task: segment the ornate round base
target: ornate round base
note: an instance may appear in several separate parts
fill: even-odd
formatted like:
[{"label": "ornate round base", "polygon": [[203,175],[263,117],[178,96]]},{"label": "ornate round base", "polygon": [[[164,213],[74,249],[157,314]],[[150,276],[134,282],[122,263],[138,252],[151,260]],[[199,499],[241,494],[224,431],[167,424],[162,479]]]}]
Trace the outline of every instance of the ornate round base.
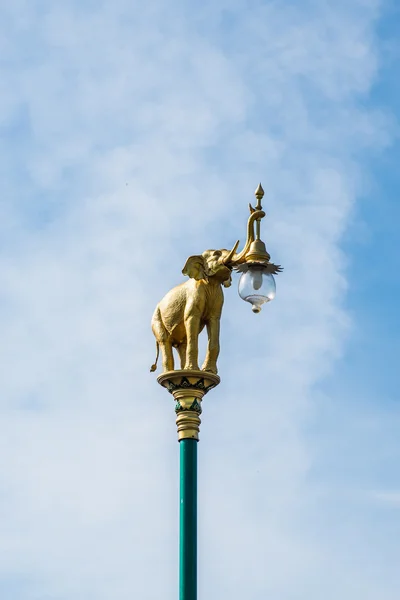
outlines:
[{"label": "ornate round base", "polygon": [[203,395],[220,383],[220,379],[218,375],[209,372],[198,370],[175,370],[162,373],[157,379],[158,383],[169,390],[171,394],[176,389],[187,389],[191,388],[205,390]]},{"label": "ornate round base", "polygon": [[209,390],[215,387],[220,383],[220,379],[217,375],[203,371],[191,370],[178,370],[164,373],[157,378],[158,383],[167,389],[173,395],[176,402],[175,411],[177,415],[176,421],[178,430],[178,441],[185,439],[192,439],[199,440],[200,416],[202,411],[201,404],[202,399]]}]

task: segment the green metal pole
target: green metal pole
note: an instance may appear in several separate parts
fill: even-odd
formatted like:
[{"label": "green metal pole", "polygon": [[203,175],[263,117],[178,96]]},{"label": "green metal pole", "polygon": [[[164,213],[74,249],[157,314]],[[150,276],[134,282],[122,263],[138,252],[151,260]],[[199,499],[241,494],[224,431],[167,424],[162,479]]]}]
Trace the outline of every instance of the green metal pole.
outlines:
[{"label": "green metal pole", "polygon": [[197,446],[201,421],[200,416],[202,412],[201,403],[205,394],[220,383],[220,379],[217,375],[205,371],[187,370],[165,372],[158,377],[158,382],[172,394],[176,402],[175,408],[178,439],[180,446],[180,538],[179,561],[179,600],[197,600]]},{"label": "green metal pole", "polygon": [[180,439],[180,559],[179,596],[180,600],[197,600],[197,439]]}]

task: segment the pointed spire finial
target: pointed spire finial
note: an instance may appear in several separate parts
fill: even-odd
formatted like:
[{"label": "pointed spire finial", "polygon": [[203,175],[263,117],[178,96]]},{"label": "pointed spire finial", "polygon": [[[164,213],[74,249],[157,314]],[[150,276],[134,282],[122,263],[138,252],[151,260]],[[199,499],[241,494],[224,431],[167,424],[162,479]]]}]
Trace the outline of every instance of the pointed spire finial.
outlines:
[{"label": "pointed spire finial", "polygon": [[257,200],[257,209],[261,209],[261,201],[264,195],[264,191],[261,184],[260,182],[256,190],[255,191],[255,196]]}]

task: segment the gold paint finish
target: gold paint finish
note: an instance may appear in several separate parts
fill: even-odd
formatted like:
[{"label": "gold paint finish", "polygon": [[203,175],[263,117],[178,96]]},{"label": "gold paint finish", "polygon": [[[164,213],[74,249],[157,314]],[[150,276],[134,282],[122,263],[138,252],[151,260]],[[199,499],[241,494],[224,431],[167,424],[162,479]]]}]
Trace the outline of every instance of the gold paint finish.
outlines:
[{"label": "gold paint finish", "polygon": [[[217,374],[217,360],[220,349],[219,341],[220,321],[224,299],[222,287],[229,287],[231,283],[231,266],[225,263],[236,249],[230,251],[225,249],[217,250],[207,250],[200,255],[189,256],[181,272],[190,279],[175,287],[161,300],[157,306],[152,319],[152,329],[156,339],[157,349],[161,350],[164,373],[175,369],[174,363],[173,348],[177,350],[179,357],[181,369],[198,370],[198,338],[201,331],[206,327],[208,339],[208,344],[205,358],[201,370]],[[155,371],[157,367],[157,361],[152,366],[150,371]]]},{"label": "gold paint finish", "polygon": [[157,379],[158,383],[171,391],[170,387],[175,387],[179,389],[186,389],[185,379],[189,382],[190,386],[196,389],[202,389],[203,385],[206,389],[205,393],[220,383],[220,377],[210,373],[206,373],[201,370],[176,370],[174,371],[166,372],[160,375]]},{"label": "gold paint finish", "polygon": [[197,414],[197,413],[190,411],[187,412],[178,414],[176,420],[178,436],[178,441],[181,441],[183,439],[194,439],[199,442],[199,435],[201,420]]}]

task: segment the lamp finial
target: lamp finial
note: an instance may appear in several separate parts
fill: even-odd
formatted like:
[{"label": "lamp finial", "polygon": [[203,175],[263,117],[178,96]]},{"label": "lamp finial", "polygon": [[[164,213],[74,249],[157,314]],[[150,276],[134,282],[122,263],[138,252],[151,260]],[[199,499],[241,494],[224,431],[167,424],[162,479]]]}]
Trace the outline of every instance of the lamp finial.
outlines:
[{"label": "lamp finial", "polygon": [[255,191],[255,196],[257,200],[257,204],[256,208],[257,210],[261,210],[261,201],[264,195],[264,191],[262,186],[260,182],[256,190]]}]

